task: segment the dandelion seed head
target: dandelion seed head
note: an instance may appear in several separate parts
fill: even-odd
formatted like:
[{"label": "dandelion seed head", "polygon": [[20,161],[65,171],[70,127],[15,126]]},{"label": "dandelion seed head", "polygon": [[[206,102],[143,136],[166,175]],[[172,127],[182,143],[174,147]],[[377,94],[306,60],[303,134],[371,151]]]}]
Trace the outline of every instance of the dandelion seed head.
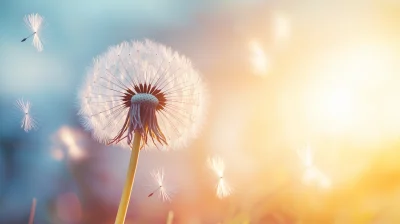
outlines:
[{"label": "dandelion seed head", "polygon": [[118,144],[126,147],[131,144],[133,133],[138,131],[142,138],[142,147],[164,149],[177,149],[186,146],[188,142],[196,136],[205,117],[206,97],[205,84],[199,74],[192,66],[190,60],[163,45],[147,40],[143,42],[124,42],[116,46],[109,47],[108,51],[94,59],[92,67],[89,69],[86,81],[80,93],[80,112],[85,128],[91,131],[94,137],[101,142],[109,144]]},{"label": "dandelion seed head", "polygon": [[36,120],[31,113],[31,103],[28,101],[25,102],[23,99],[18,99],[16,102],[15,107],[16,105],[17,109],[21,111],[23,115],[23,117],[21,120],[21,128],[26,132],[28,132],[33,129],[37,129],[38,128],[38,124]]},{"label": "dandelion seed head", "polygon": [[40,33],[44,20],[44,18],[38,14],[37,13],[35,14],[30,14],[25,16],[24,19],[25,23],[28,27],[33,33],[33,38],[32,43],[35,48],[40,52],[43,51],[43,44],[40,38]]}]

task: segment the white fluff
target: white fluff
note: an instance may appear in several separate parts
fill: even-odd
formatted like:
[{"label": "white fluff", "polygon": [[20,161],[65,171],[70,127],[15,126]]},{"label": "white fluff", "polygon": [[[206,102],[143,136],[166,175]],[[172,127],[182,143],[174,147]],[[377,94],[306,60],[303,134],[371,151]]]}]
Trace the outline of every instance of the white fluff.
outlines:
[{"label": "white fluff", "polygon": [[223,160],[219,157],[218,156],[214,156],[209,158],[208,159],[208,165],[211,170],[215,173],[218,179],[218,181],[216,187],[216,193],[217,197],[222,199],[222,198],[230,196],[233,192],[233,188],[229,185],[225,178],[225,164]]},{"label": "white fluff", "polygon": [[16,102],[16,107],[22,112],[23,116],[22,120],[21,121],[21,128],[26,132],[28,132],[33,129],[37,129],[38,125],[37,121],[34,119],[31,113],[31,103],[28,101],[24,102],[24,100],[22,99],[18,99]]},{"label": "white fluff", "polygon": [[[109,48],[108,51],[94,59],[93,64],[88,72],[86,81],[80,93],[80,114],[87,129],[92,131],[94,137],[101,142],[108,143],[120,133],[128,116],[130,116],[129,122],[133,123],[123,136],[134,130],[139,131],[145,122],[150,122],[150,128],[155,130],[156,134],[164,135],[168,145],[155,141],[149,136],[148,146],[152,148],[156,147],[160,149],[177,149],[186,145],[189,140],[196,136],[197,132],[205,117],[205,85],[199,74],[192,66],[190,60],[182,56],[163,45],[147,40],[143,42],[133,41],[129,43],[125,42]],[[163,109],[155,110],[151,107],[156,104],[145,104],[135,98],[132,102],[130,97],[123,98],[129,91],[139,94],[134,88],[140,84],[149,84],[165,94],[166,104]],[[140,99],[152,101],[152,97],[145,96],[149,93],[142,93]],[[126,147],[131,141],[123,141],[115,142]],[[148,111],[140,116],[139,110]],[[162,134],[157,132],[157,123]],[[131,106],[124,105],[129,100]],[[139,118],[141,121],[135,123]]]},{"label": "white fluff", "polygon": [[25,17],[24,19],[25,23],[28,27],[33,33],[33,39],[32,43],[35,48],[40,52],[43,51],[43,44],[40,38],[40,32],[43,24],[44,18],[38,14],[37,13],[35,14],[30,14],[26,16]]},{"label": "white fluff", "polygon": [[171,196],[172,192],[166,187],[165,182],[164,173],[164,169],[160,168],[161,169],[154,170],[150,173],[152,178],[154,181],[154,187],[156,187],[156,190],[152,192],[149,196],[150,197],[154,194],[158,194],[159,198],[161,198],[163,202],[167,201],[170,202],[171,200]]}]

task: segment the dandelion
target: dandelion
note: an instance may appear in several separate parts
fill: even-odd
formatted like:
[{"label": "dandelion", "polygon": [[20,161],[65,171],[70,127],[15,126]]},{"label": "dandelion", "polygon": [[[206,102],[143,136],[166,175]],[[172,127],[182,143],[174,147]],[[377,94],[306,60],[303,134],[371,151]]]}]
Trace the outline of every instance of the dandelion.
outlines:
[{"label": "dandelion", "polygon": [[24,102],[23,98],[16,101],[16,107],[23,113],[23,117],[21,121],[21,128],[23,128],[25,132],[28,132],[33,129],[37,129],[38,124],[36,120],[34,119],[32,114],[31,113],[31,103],[28,101]]},{"label": "dandelion", "polygon": [[305,167],[305,170],[303,174],[303,181],[305,184],[316,183],[321,187],[326,188],[330,187],[331,183],[330,179],[320,170],[313,164],[313,155],[309,145],[303,150],[302,151],[298,150],[297,149],[297,153],[302,162]]},{"label": "dandelion", "polygon": [[165,185],[164,176],[164,169],[159,169],[157,170],[153,170],[151,173],[151,175],[155,182],[157,186],[157,187],[153,192],[148,195],[148,197],[152,197],[154,194],[158,192],[159,193],[159,197],[164,201],[171,201],[171,195],[169,191],[167,189]]},{"label": "dandelion", "polygon": [[93,136],[102,143],[127,146],[132,149],[130,162],[126,181],[117,216],[115,223],[124,223],[136,169],[140,148],[156,148],[164,150],[181,148],[185,146],[189,140],[195,137],[204,117],[205,99],[204,83],[197,71],[193,69],[191,62],[185,57],[160,44],[147,40],[143,42],[124,42],[117,46],[110,47],[107,52],[95,59],[87,77],[86,83],[82,89],[80,96],[81,109],[79,113],[82,117],[85,127],[92,132]]},{"label": "dandelion", "polygon": [[32,203],[31,209],[30,213],[29,224],[33,224],[34,222],[34,218],[36,209],[36,205],[37,201],[36,198],[33,198]]},{"label": "dandelion", "polygon": [[37,14],[32,14],[25,16],[24,21],[26,22],[25,23],[32,32],[30,35],[21,40],[21,42],[25,42],[28,39],[33,36],[33,40],[32,43],[35,48],[40,52],[43,50],[43,45],[41,40],[39,36],[40,31],[42,27],[44,19],[43,17],[36,13]]},{"label": "dandelion", "polygon": [[216,193],[217,197],[222,198],[226,197],[232,194],[233,190],[230,186],[226,181],[224,175],[225,169],[225,165],[223,161],[220,157],[213,157],[208,159],[208,164],[209,166],[217,176],[218,178],[218,182],[216,187],[217,191]]}]

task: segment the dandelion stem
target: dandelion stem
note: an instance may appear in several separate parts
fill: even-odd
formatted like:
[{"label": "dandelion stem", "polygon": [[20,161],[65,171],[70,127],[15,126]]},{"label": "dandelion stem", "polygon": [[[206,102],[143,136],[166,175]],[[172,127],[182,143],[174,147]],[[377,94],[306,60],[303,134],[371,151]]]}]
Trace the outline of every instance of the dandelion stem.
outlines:
[{"label": "dandelion stem", "polygon": [[133,141],[131,154],[130,161],[126,178],[126,180],[123,192],[121,198],[115,223],[116,224],[124,224],[128,206],[129,204],[132,188],[136,171],[138,161],[140,146],[141,135],[137,132],[135,132],[134,137],[134,141]]},{"label": "dandelion stem", "polygon": [[169,211],[166,224],[172,224],[173,223],[174,213],[173,211]]},{"label": "dandelion stem", "polygon": [[32,34],[21,40],[21,42],[25,42],[27,39],[36,34],[36,32],[33,32]]},{"label": "dandelion stem", "polygon": [[36,207],[36,198],[33,198],[32,203],[31,209],[30,213],[29,224],[33,224],[34,223],[34,219]]}]

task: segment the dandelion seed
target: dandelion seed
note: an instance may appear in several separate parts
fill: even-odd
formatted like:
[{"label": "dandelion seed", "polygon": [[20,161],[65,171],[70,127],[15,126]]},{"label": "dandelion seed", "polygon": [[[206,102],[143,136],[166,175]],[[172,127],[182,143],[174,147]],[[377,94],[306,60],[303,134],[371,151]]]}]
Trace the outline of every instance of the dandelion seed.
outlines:
[{"label": "dandelion seed", "polygon": [[159,169],[151,172],[151,175],[155,182],[157,187],[153,192],[148,195],[148,197],[151,197],[158,192],[160,198],[164,201],[171,201],[171,195],[169,191],[167,189],[165,185],[164,174],[164,169]]},{"label": "dandelion seed", "polygon": [[297,153],[302,162],[305,167],[305,170],[303,174],[303,178],[302,178],[304,183],[307,184],[315,183],[321,187],[326,188],[330,187],[331,186],[331,182],[329,178],[320,170],[313,164],[313,155],[311,149],[309,145],[307,145],[306,148],[301,151],[298,148]]},{"label": "dandelion seed", "polygon": [[117,216],[116,223],[123,223],[125,217],[137,164],[139,152],[141,148],[175,149],[184,147],[190,139],[195,137],[204,118],[205,98],[205,91],[204,84],[198,72],[194,70],[190,61],[185,57],[160,44],[147,40],[143,42],[125,42],[117,46],[110,47],[108,51],[94,60],[93,65],[88,74],[86,83],[82,89],[80,96],[81,109],[79,114],[82,116],[85,127],[90,130],[95,138],[101,142],[108,144],[118,144],[132,149],[130,162],[125,186]]},{"label": "dandelion seed", "polygon": [[291,22],[288,16],[282,13],[275,13],[274,17],[273,18],[273,24],[272,24],[274,36],[276,41],[283,41],[289,39],[289,38],[291,34]]},{"label": "dandelion seed", "polygon": [[226,197],[232,194],[233,190],[230,186],[226,181],[224,175],[225,169],[225,165],[223,161],[220,157],[213,157],[208,159],[208,164],[209,166],[217,176],[218,178],[218,182],[216,188],[216,193],[217,197],[222,198]]},{"label": "dandelion seed", "polygon": [[252,65],[254,74],[262,76],[268,75],[267,74],[270,68],[270,61],[265,52],[261,46],[258,42],[252,41],[249,46],[251,54],[250,61]]},{"label": "dandelion seed", "polygon": [[24,102],[23,98],[16,101],[16,107],[23,113],[23,117],[21,121],[21,128],[23,128],[25,132],[28,132],[33,129],[37,129],[37,122],[33,117],[31,113],[31,103],[28,101]]},{"label": "dandelion seed", "polygon": [[21,42],[25,42],[28,39],[33,36],[33,40],[32,43],[35,48],[40,52],[43,50],[43,44],[39,36],[43,23],[44,19],[43,17],[36,13],[37,14],[32,14],[25,16],[24,21],[26,22],[25,23],[32,32],[30,35],[21,40]]}]

